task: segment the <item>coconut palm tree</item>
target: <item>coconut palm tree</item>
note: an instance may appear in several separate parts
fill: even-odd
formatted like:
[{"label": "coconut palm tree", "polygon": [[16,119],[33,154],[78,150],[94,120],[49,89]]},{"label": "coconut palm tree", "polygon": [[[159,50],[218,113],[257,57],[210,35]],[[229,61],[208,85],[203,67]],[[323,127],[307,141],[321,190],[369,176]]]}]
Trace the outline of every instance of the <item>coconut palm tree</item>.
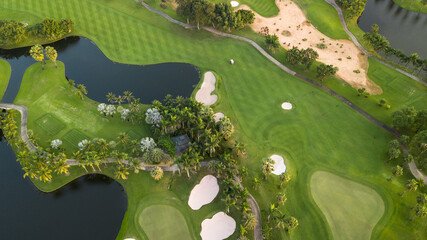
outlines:
[{"label": "coconut palm tree", "polygon": [[427,216],[427,205],[418,205],[415,209],[415,215],[409,220],[411,221],[416,217],[418,217],[423,218]]},{"label": "coconut palm tree", "polygon": [[403,168],[398,165],[397,165],[393,168],[392,172],[392,176],[386,180],[391,181],[392,178],[395,177],[402,176],[403,174]]},{"label": "coconut palm tree", "polygon": [[39,62],[41,62],[42,70],[44,70],[44,66],[43,64],[44,58],[43,47],[41,45],[37,44],[37,45],[32,46],[30,50],[30,54],[33,59]]},{"label": "coconut palm tree", "polygon": [[273,160],[270,158],[264,160],[262,165],[261,168],[262,172],[264,175],[264,179],[267,180],[268,178],[268,174],[270,174],[273,170],[274,172],[274,160]]},{"label": "coconut palm tree", "polygon": [[48,45],[45,49],[45,53],[47,58],[52,61],[53,61],[57,69],[57,67],[58,67],[56,62],[57,58],[57,52],[53,47],[49,46]]},{"label": "coconut palm tree", "polygon": [[281,174],[280,177],[280,186],[278,187],[282,188],[282,185],[285,183],[289,182],[291,179],[291,178],[288,173],[285,172]]},{"label": "coconut palm tree", "polygon": [[130,138],[128,134],[124,132],[120,132],[118,138],[117,136],[119,144],[121,144],[124,150],[126,150],[127,146],[128,142],[129,144]]},{"label": "coconut palm tree", "polygon": [[410,191],[416,191],[418,188],[418,184],[419,184],[417,180],[413,179],[410,179],[406,185],[406,189],[399,195],[402,196],[403,196],[404,193],[409,190]]},{"label": "coconut palm tree", "polygon": [[82,84],[78,84],[77,87],[77,94],[81,100],[84,100],[84,96],[88,93],[86,87]]},{"label": "coconut palm tree", "polygon": [[410,209],[414,209],[416,206],[420,205],[422,206],[427,204],[427,194],[425,193],[419,193],[417,196],[417,203]]},{"label": "coconut palm tree", "polygon": [[279,193],[278,193],[276,197],[277,203],[278,206],[282,205],[286,202],[287,198],[285,193],[283,192]]},{"label": "coconut palm tree", "polygon": [[129,172],[129,168],[120,163],[116,163],[114,174],[114,176],[115,178],[121,180],[119,179],[126,180],[128,178]]},{"label": "coconut palm tree", "polygon": [[132,102],[133,98],[134,98],[132,94],[133,94],[132,92],[128,91],[124,91],[124,96],[123,96],[129,104]]},{"label": "coconut palm tree", "polygon": [[151,171],[150,174],[153,178],[154,179],[158,182],[162,177],[163,179],[164,172],[163,174],[163,170],[159,167],[158,166],[154,167]]},{"label": "coconut palm tree", "polygon": [[137,158],[132,158],[130,161],[130,165],[132,170],[133,168],[134,173],[139,173],[139,171],[142,165],[141,161]]},{"label": "coconut palm tree", "polygon": [[107,101],[111,103],[112,104],[114,104],[116,102],[116,98],[115,94],[114,94],[110,92],[105,96],[107,97]]},{"label": "coconut palm tree", "polygon": [[124,101],[124,99],[120,94],[116,99],[115,101],[119,104],[119,107]]},{"label": "coconut palm tree", "polygon": [[253,230],[257,224],[257,220],[255,216],[251,213],[250,212],[244,215],[244,225],[246,229]]},{"label": "coconut palm tree", "polygon": [[287,226],[287,231],[289,232],[293,229],[297,227],[299,224],[297,219],[293,217],[288,217],[290,218],[285,219],[285,222]]},{"label": "coconut palm tree", "polygon": [[79,166],[83,168],[86,172],[87,174],[88,172],[88,170],[86,168],[86,162],[84,158],[84,154],[81,151],[77,151],[73,153],[73,158],[77,161]]}]

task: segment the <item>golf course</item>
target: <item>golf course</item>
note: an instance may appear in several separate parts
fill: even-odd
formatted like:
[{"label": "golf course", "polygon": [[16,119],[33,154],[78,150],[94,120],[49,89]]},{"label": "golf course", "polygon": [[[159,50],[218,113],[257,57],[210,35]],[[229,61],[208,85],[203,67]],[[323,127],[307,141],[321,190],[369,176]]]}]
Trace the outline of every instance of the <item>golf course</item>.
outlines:
[{"label": "golf course", "polygon": [[[15,21],[28,28],[25,37],[13,44],[0,36],[0,100],[6,92],[19,89],[13,101],[0,101],[2,134],[16,155],[17,163],[25,170],[16,174],[25,174],[40,191],[61,196],[58,192],[87,175],[102,175],[119,183],[123,189],[124,214],[120,226],[108,226],[118,231],[108,239],[166,239],[296,239],[427,239],[425,179],[416,179],[407,164],[413,162],[425,175],[427,116],[427,94],[425,66],[415,70],[417,60],[400,65],[388,61],[364,40],[362,31],[352,19],[346,18],[349,30],[361,44],[354,42],[344,29],[336,9],[325,0],[243,0],[233,9],[226,0],[207,0],[199,2],[208,9],[222,9],[229,14],[254,12],[255,19],[239,27],[221,27],[221,23],[187,15],[184,5],[200,0],[54,0],[5,0],[0,2],[0,32],[9,21]],[[193,65],[200,81],[192,86],[192,95],[168,96],[167,83],[146,82],[144,67],[163,63],[183,63]],[[102,71],[108,66],[96,65],[89,54],[98,49],[103,52],[101,57],[113,62],[122,73],[140,65],[141,70],[129,89],[122,93],[122,79],[128,75],[103,76],[97,89],[106,99],[101,100],[85,88],[96,77],[78,79],[86,71]],[[36,27],[47,22],[46,18],[55,19],[64,27],[66,18],[73,20],[68,31],[44,37],[45,29]],[[317,55],[306,67],[304,60],[294,63],[289,56],[297,48],[315,50]],[[159,89],[163,98],[148,100],[138,94],[138,88]],[[331,74],[322,76],[319,69],[326,65],[339,67]],[[408,1],[398,5],[411,9],[420,8],[423,1],[415,1],[413,5]],[[106,227],[93,222],[93,226],[73,226],[100,231]],[[73,60],[90,67],[86,70],[73,69]],[[20,72],[18,62],[28,61],[30,55],[34,60]],[[90,236],[68,234],[64,239],[86,239]],[[280,35],[275,48],[267,39],[275,34]],[[160,72],[172,71],[171,65],[160,65]],[[93,44],[83,47],[78,42],[88,38]],[[60,42],[74,37],[81,37],[76,43]],[[400,112],[413,120],[399,121]],[[53,58],[47,53],[51,46],[56,48]],[[43,231],[49,232],[54,226],[45,226]],[[267,25],[270,34],[262,33]],[[37,50],[44,56],[37,59]]]}]

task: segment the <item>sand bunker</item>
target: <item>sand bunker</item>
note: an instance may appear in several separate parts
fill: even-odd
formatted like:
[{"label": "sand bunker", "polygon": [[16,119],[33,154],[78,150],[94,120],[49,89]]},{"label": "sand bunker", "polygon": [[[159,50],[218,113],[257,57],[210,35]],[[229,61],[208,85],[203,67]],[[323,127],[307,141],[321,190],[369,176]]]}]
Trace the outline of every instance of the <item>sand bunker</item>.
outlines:
[{"label": "sand bunker", "polygon": [[218,112],[214,114],[214,118],[215,122],[219,122],[221,118],[224,118],[225,116],[222,112]]},{"label": "sand bunker", "polygon": [[275,164],[274,165],[274,171],[272,171],[273,174],[278,175],[279,175],[285,172],[286,170],[286,165],[284,164],[284,160],[282,156],[278,155],[273,155],[269,157],[273,160],[274,160]]},{"label": "sand bunker", "polygon": [[235,1],[231,1],[230,3],[232,7],[236,7],[239,6],[239,2]]},{"label": "sand bunker", "polygon": [[205,219],[202,223],[202,229],[200,235],[202,239],[203,240],[220,240],[225,239],[232,235],[234,232],[236,227],[236,223],[234,219],[227,215],[223,212],[219,212],[213,216],[212,219]]},{"label": "sand bunker", "polygon": [[219,191],[219,186],[216,177],[215,177],[211,175],[206,175],[208,176],[203,177],[199,184],[196,185],[192,190],[188,201],[188,205],[194,210],[198,210],[199,209],[204,205],[208,204],[213,201],[213,200],[217,195]]},{"label": "sand bunker", "polygon": [[[378,94],[382,93],[382,89],[368,78],[367,73],[369,63],[366,55],[363,55],[359,48],[355,44],[349,40],[336,40],[328,37],[319,31],[309,22],[301,9],[293,2],[289,0],[276,0],[276,4],[280,11],[277,16],[269,18],[262,17],[255,12],[255,23],[250,25],[254,31],[261,33],[265,33],[265,28],[268,27],[268,34],[277,34],[280,44],[287,49],[294,47],[301,49],[312,48],[319,53],[318,61],[336,66],[340,69],[335,74],[355,88],[366,88],[366,91],[372,94]],[[242,5],[237,9],[250,9],[247,5]],[[322,49],[318,48],[318,44],[322,44],[327,48]]]},{"label": "sand bunker", "polygon": [[203,103],[205,106],[209,106],[213,104],[217,101],[218,97],[218,96],[214,94],[212,96],[211,93],[215,90],[215,86],[216,80],[215,75],[211,72],[206,72],[204,75],[204,80],[200,89],[196,94],[195,99],[199,102]]},{"label": "sand bunker", "polygon": [[292,104],[288,102],[283,102],[285,103],[282,103],[281,107],[283,108],[281,109],[287,110],[291,110],[293,108]]}]

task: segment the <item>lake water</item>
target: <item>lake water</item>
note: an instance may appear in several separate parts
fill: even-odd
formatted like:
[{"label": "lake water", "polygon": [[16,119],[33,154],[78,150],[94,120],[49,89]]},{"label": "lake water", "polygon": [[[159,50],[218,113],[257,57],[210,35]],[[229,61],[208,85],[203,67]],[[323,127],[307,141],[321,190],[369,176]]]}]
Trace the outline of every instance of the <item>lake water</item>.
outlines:
[{"label": "lake water", "polygon": [[[23,171],[10,147],[4,140],[0,142],[0,221],[0,239],[19,240],[41,239],[48,240],[73,240],[77,239],[100,240],[114,240],[119,232],[127,204],[127,198],[122,186],[110,178],[100,175],[92,175],[81,177],[57,191],[50,193],[43,193],[38,190],[29,179],[23,179]],[[192,65],[181,63],[167,63],[154,65],[142,66],[119,64],[111,61],[88,39],[75,37],[71,37],[52,44],[58,51],[58,60],[64,62],[66,69],[66,76],[74,80],[77,84],[82,83],[88,88],[88,97],[97,101],[106,102],[106,95],[109,91],[120,95],[123,91],[130,90],[146,104],[156,99],[162,100],[166,94],[189,97],[200,79],[199,70]],[[11,50],[0,50],[0,57],[8,61],[12,68],[12,76],[2,102],[12,103],[18,92],[24,72],[35,61],[28,55],[29,47]]]},{"label": "lake water", "polygon": [[427,14],[410,11],[400,7],[391,0],[368,0],[364,11],[358,21],[358,25],[363,31],[368,32],[373,24],[379,24],[379,33],[387,38],[393,48],[400,49],[408,55],[412,53],[417,53],[422,58],[427,58]]}]

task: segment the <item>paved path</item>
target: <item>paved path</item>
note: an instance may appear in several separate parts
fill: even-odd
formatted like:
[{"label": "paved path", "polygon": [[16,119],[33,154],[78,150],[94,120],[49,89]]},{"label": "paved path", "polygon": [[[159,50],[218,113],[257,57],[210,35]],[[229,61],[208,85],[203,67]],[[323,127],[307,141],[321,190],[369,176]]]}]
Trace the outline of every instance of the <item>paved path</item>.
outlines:
[{"label": "paved path", "polygon": [[333,6],[336,10],[339,16],[342,26],[345,31],[350,37],[354,43],[362,52],[371,57],[373,57],[378,61],[383,64],[403,74],[422,84],[427,87],[427,82],[426,82],[415,76],[407,72],[393,66],[370,54],[358,41],[351,31],[349,31],[346,25],[342,10],[341,9],[336,3],[335,0],[324,0],[328,3]]}]

